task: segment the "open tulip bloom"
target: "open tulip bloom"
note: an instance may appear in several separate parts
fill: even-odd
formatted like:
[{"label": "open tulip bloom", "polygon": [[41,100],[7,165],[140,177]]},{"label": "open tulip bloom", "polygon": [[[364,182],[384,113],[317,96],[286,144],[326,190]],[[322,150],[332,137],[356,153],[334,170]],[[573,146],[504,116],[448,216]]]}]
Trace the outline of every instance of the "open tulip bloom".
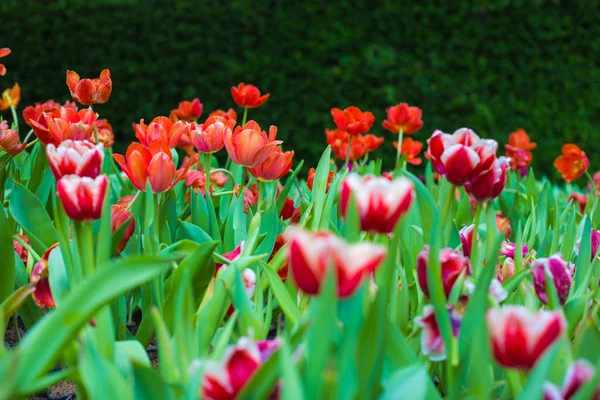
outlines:
[{"label": "open tulip bloom", "polygon": [[285,140],[315,133],[278,131],[276,120],[247,120],[249,109],[268,107],[270,95],[246,83],[231,87],[232,98],[202,119],[204,106],[198,98],[166,99],[168,116],[140,115],[128,133],[133,143],[122,144],[125,131],[118,115],[103,115],[102,103],[128,95],[126,88],[112,94],[111,72],[105,69],[97,78],[81,78],[73,71],[56,78],[63,90],[51,100],[31,102],[31,84],[5,84],[0,102],[0,326],[10,349],[0,347],[0,399],[33,398],[58,381],[72,380],[78,398],[123,399],[374,399],[599,399],[600,331],[600,171],[594,174],[583,143],[554,148],[557,185],[535,172],[536,144],[544,133],[514,127],[496,139],[505,145],[499,153],[497,141],[464,127],[449,135],[430,127],[430,112],[403,102],[371,113],[356,107],[332,108],[323,137],[323,154],[317,163],[303,163],[306,155]]}]

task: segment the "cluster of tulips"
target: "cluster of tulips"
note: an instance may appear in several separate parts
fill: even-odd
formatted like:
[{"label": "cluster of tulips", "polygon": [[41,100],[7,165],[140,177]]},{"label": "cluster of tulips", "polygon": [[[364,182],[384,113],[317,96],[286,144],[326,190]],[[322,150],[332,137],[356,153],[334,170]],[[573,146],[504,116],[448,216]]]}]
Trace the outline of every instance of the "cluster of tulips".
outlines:
[{"label": "cluster of tulips", "polygon": [[[66,83],[73,101],[37,103],[22,110],[22,120],[32,130],[21,140],[17,110],[21,98],[18,83],[3,92],[0,110],[11,110],[13,122],[0,121],[0,251],[8,260],[0,266],[0,332],[10,321],[27,329],[13,349],[0,348],[0,399],[27,396],[64,379],[74,381],[81,398],[321,398],[331,394],[340,398],[600,398],[599,284],[598,279],[600,174],[590,175],[587,155],[575,144],[566,144],[554,164],[567,183],[587,175],[590,184],[582,190],[568,183],[566,190],[536,179],[530,166],[536,145],[522,128],[510,134],[502,156],[494,139],[482,139],[470,128],[460,128],[450,135],[436,129],[427,141],[423,176],[416,176],[408,170],[422,164],[422,143],[412,138],[423,128],[422,110],[403,102],[389,108],[382,127],[396,136],[397,157],[391,171],[382,170],[381,160],[368,160],[369,154],[383,144],[385,138],[369,133],[376,119],[356,106],[331,109],[333,130],[325,131],[327,146],[318,164],[301,179],[303,161],[293,169],[294,151],[283,151],[274,125],[265,131],[247,115],[270,98],[255,86],[242,83],[231,88],[232,100],[243,111],[240,124],[235,109],[213,111],[202,123],[203,106],[199,99],[181,102],[170,114],[132,124],[136,139],[123,155],[111,153],[115,138],[111,125],[92,108],[109,100],[113,88],[109,69],[92,80],[67,70]],[[147,346],[158,346],[159,370],[149,365]]]}]

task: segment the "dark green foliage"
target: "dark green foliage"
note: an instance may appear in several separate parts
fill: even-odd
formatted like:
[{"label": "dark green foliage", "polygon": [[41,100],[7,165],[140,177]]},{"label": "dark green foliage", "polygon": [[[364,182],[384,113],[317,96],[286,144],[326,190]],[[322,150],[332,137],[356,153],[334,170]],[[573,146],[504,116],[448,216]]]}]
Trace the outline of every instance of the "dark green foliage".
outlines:
[{"label": "dark green foliage", "polygon": [[392,135],[381,128],[386,107],[404,100],[423,109],[425,126],[415,137],[424,141],[436,127],[448,132],[465,125],[484,136],[492,136],[504,144],[509,133],[522,126],[539,145],[534,154],[535,170],[556,176],[551,163],[567,140],[581,145],[595,164],[599,164],[600,92],[600,8],[598,2],[492,1],[476,6],[451,2],[434,6],[416,2],[383,1],[327,2],[235,0],[223,1],[112,0],[41,2],[8,0],[0,4],[3,37],[2,46],[12,47],[13,53],[1,61],[9,68],[1,87],[19,81],[22,88],[22,106],[52,98],[63,101],[69,97],[65,82],[65,70],[74,69],[82,76],[97,76],[102,68],[111,68],[114,85],[113,95],[108,103],[95,108],[115,126],[119,152],[133,139],[131,122],[168,113],[180,100],[199,97],[208,111],[234,106],[228,88],[241,81],[256,84],[262,91],[273,93],[266,105],[249,113],[265,127],[277,124],[285,149],[293,149],[313,167],[325,147],[323,130],[333,125],[329,113],[330,107],[354,105],[373,111],[377,119],[373,133],[387,136],[383,151],[388,169],[393,163]]}]

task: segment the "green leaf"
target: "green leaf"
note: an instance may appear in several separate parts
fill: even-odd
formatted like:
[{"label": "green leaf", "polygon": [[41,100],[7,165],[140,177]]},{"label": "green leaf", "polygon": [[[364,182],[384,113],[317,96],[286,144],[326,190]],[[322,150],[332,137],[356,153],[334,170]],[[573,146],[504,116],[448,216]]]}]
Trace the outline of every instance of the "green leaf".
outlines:
[{"label": "green leaf", "polygon": [[286,182],[283,188],[279,194],[279,196],[276,201],[276,206],[279,215],[285,203],[286,198],[287,198],[296,179],[304,164],[304,160],[301,160],[298,164],[293,172],[287,177]]},{"label": "green leaf", "polygon": [[267,278],[270,287],[282,310],[286,316],[287,321],[293,326],[296,325],[300,317],[297,305],[291,297],[290,294],[279,276],[276,272],[272,270],[265,264],[263,264],[263,271]]},{"label": "green leaf", "polygon": [[15,288],[16,273],[15,272],[15,253],[13,245],[12,230],[11,228],[3,207],[0,207],[0,252],[3,256],[3,260],[0,266],[0,302],[1,302],[8,298],[13,292]]},{"label": "green leaf", "polygon": [[312,230],[318,230],[324,210],[326,193],[326,188],[330,166],[330,159],[331,149],[328,145],[319,161],[315,174],[312,192],[312,203],[314,204],[313,211]]},{"label": "green leaf", "polygon": [[29,284],[17,289],[8,296],[0,305],[0,314],[4,319],[6,321],[10,319],[14,314],[25,302],[28,298],[31,293],[35,290],[35,285]]},{"label": "green leaf", "polygon": [[558,353],[558,347],[555,343],[551,348],[547,350],[541,359],[539,360],[530,374],[523,390],[517,398],[521,400],[535,399],[542,398],[544,384],[547,380],[548,376],[552,369],[554,361]]},{"label": "green leaf", "polygon": [[386,400],[404,399],[419,400],[439,399],[441,398],[432,381],[425,366],[421,364],[413,364],[397,371],[383,383],[384,389],[384,393],[381,399]]}]

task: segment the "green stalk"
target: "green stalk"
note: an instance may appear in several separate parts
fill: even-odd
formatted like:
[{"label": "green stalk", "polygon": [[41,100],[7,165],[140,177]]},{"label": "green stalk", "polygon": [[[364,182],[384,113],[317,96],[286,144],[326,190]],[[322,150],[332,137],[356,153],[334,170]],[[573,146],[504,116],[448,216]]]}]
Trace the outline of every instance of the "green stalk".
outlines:
[{"label": "green stalk", "polygon": [[21,238],[15,235],[13,235],[13,240],[15,240],[18,242],[31,254],[35,261],[39,261],[41,257],[37,254],[35,250]]},{"label": "green stalk", "polygon": [[522,384],[521,377],[518,371],[510,369],[503,369],[511,392],[511,398],[517,398],[523,390],[523,386]]},{"label": "green stalk", "polygon": [[480,221],[481,214],[483,206],[483,203],[477,202],[475,213],[474,222],[474,226],[473,235],[471,243],[471,248],[470,261],[471,265],[474,265],[476,258],[477,249],[476,246],[478,234],[478,229]]},{"label": "green stalk", "polygon": [[206,156],[205,169],[205,180],[206,178],[205,187],[205,192],[209,194],[210,195],[211,182],[210,178],[211,172],[210,166],[211,162],[211,158],[212,154],[207,152]]},{"label": "green stalk", "polygon": [[12,105],[10,106],[13,119],[14,125],[16,126],[16,130],[19,131],[18,117],[17,115],[16,108],[13,106],[15,105]]},{"label": "green stalk", "polygon": [[451,228],[452,224],[447,222],[448,218],[450,218],[451,214],[452,214],[451,210],[453,207],[455,201],[454,198],[456,191],[456,185],[452,184],[446,204],[445,203],[444,210],[442,216],[442,222],[444,229],[444,243],[448,243],[451,233]]},{"label": "green stalk", "polygon": [[92,234],[91,230],[91,226],[89,223],[77,221],[73,221],[73,225],[77,241],[77,245],[79,256],[79,266],[75,269],[79,269],[79,273],[82,278],[85,278],[91,275],[94,270],[94,255]]},{"label": "green stalk", "polygon": [[398,133],[399,133],[398,144],[396,162],[394,172],[394,177],[396,177],[398,172],[402,169],[404,162],[402,158],[401,149],[402,149],[403,133],[403,129],[400,129]]},{"label": "green stalk", "polygon": [[244,191],[247,174],[247,168],[246,166],[242,166],[242,176],[239,186],[240,184],[240,195],[242,196],[244,195]]},{"label": "green stalk", "polygon": [[27,134],[24,139],[23,142],[27,142],[31,136],[33,133],[34,135],[34,131],[32,128]]},{"label": "green stalk", "polygon": [[349,135],[349,137],[347,151],[345,163],[345,168],[347,169],[349,166],[350,156],[352,139],[352,135]]},{"label": "green stalk", "polygon": [[246,108],[245,106],[244,110],[242,122],[242,126],[244,126],[247,120],[248,110],[247,106]]}]

